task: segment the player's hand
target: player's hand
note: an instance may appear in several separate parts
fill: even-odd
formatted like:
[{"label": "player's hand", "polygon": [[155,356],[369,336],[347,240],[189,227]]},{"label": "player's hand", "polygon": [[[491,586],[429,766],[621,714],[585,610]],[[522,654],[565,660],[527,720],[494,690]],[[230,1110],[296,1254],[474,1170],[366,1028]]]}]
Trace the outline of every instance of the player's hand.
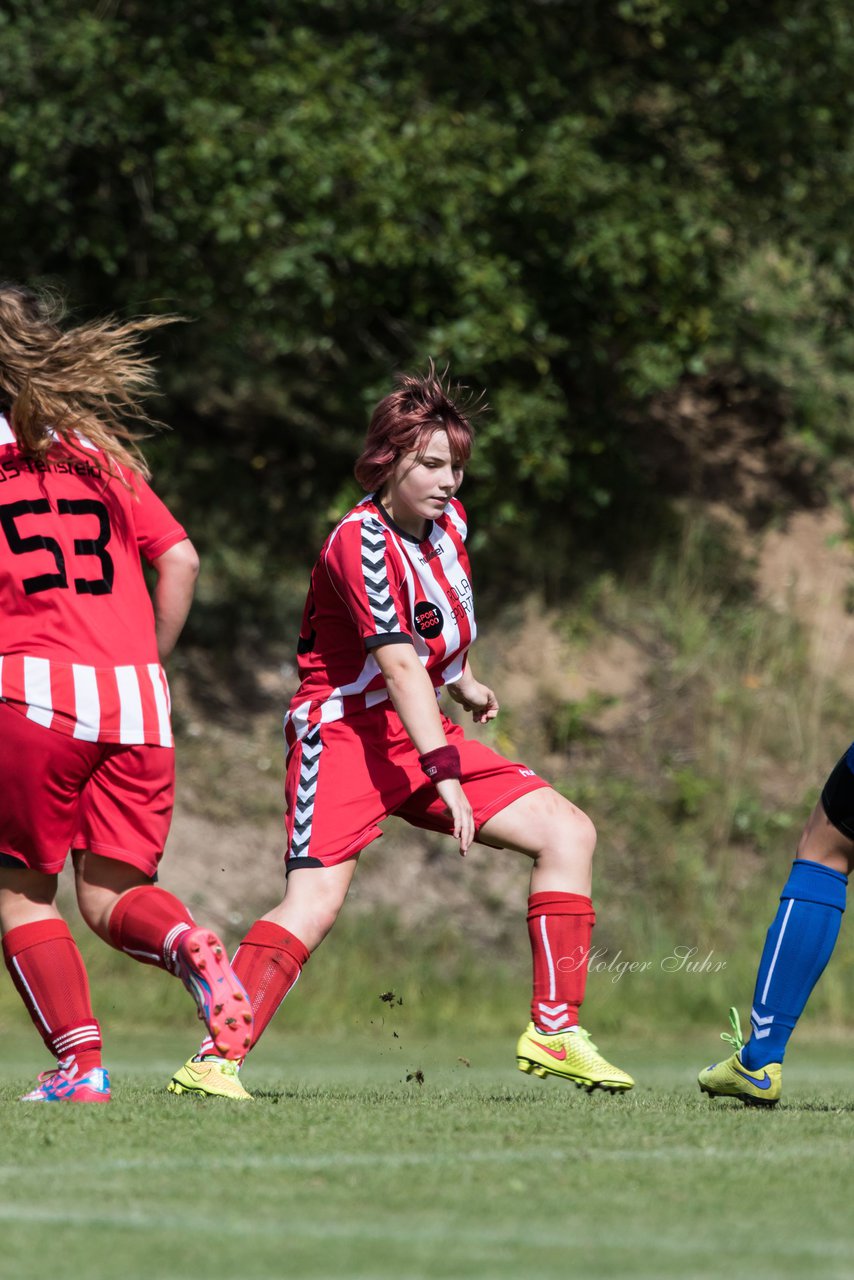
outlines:
[{"label": "player's hand", "polygon": [[447,686],[448,691],[453,700],[470,712],[475,723],[485,723],[495,718],[499,711],[499,704],[496,695],[492,689],[473,678],[468,678]]},{"label": "player's hand", "polygon": [[453,837],[459,841],[460,854],[464,857],[474,839],[474,823],[471,807],[459,781],[455,779],[446,779],[434,784],[453,821]]}]

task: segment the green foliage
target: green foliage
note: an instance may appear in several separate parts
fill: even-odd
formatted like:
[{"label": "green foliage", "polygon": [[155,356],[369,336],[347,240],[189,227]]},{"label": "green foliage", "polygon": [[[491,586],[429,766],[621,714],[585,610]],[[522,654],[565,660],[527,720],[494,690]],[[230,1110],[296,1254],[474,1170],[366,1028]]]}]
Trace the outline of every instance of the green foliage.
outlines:
[{"label": "green foliage", "polygon": [[854,342],[850,296],[851,284],[850,273],[820,259],[814,250],[795,242],[781,246],[768,243],[756,247],[727,281],[723,300],[732,305],[734,330],[731,351],[737,354],[743,368],[756,378],[770,380],[783,392],[790,418],[802,441],[820,456],[832,456],[850,447],[854,409]]},{"label": "green foliage", "polygon": [[[798,428],[832,446],[849,414],[851,110],[854,36],[843,0],[798,7],[684,0],[612,0],[602,4],[391,0],[269,4],[154,0],[70,7],[55,0],[10,0],[0,17],[0,151],[7,183],[0,217],[6,273],[60,278],[86,312],[178,309],[195,322],[159,338],[168,415],[180,431],[154,449],[159,475],[205,549],[225,543],[238,554],[215,565],[220,598],[233,594],[241,616],[281,625],[274,566],[309,560],[346,482],[367,412],[396,368],[422,366],[428,353],[489,395],[492,406],[469,491],[477,525],[498,514],[495,560],[538,572],[529,543],[549,538],[553,562],[569,562],[578,543],[616,535],[643,502],[641,458],[651,443],[626,412],[686,375],[724,359],[787,391]],[[561,569],[538,565],[541,583]]]}]

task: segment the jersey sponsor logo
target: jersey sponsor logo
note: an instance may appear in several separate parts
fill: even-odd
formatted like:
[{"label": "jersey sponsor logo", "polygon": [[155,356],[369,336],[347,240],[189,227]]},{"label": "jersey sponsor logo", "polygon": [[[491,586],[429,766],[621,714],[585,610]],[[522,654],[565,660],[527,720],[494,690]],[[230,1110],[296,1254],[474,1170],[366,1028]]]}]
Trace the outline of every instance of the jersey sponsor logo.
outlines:
[{"label": "jersey sponsor logo", "polygon": [[471,585],[467,577],[461,577],[456,585],[449,586],[448,595],[452,605],[452,616],[457,623],[465,616],[473,614],[473,594]]},{"label": "jersey sponsor logo", "polygon": [[426,601],[420,601],[414,605],[414,621],[415,629],[421,637],[429,639],[437,637],[441,634],[444,624],[444,620],[441,610],[435,605]]}]

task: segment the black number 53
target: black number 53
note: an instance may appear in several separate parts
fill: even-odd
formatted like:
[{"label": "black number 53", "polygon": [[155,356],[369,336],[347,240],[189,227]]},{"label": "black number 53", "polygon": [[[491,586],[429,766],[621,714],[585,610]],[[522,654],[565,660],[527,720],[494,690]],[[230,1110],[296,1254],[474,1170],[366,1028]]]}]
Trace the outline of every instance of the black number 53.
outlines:
[{"label": "black number 53", "polygon": [[[27,596],[52,589],[69,589],[64,552],[56,539],[46,534],[30,534],[22,537],[16,522],[21,516],[50,514],[51,508],[47,499],[21,501],[0,505],[0,524],[12,554],[23,555],[37,551],[46,551],[54,558],[55,571],[24,578],[22,585]],[[58,499],[56,509],[61,517],[95,516],[99,526],[97,537],[74,538],[74,554],[78,557],[96,557],[100,564],[101,578],[73,577],[74,590],[79,594],[103,595],[111,593],[114,579],[114,564],[106,549],[111,533],[108,510],[102,502],[92,499]]]}]

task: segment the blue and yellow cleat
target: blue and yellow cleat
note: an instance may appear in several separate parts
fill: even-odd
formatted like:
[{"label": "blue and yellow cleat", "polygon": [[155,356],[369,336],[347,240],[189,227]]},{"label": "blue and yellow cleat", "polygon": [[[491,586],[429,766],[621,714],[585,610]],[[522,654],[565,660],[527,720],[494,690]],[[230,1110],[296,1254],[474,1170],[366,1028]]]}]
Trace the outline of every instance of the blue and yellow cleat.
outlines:
[{"label": "blue and yellow cleat", "polygon": [[782,1090],[782,1063],[770,1063],[755,1071],[751,1071],[741,1062],[739,1054],[744,1045],[737,1009],[731,1007],[729,1016],[733,1034],[721,1033],[721,1038],[733,1045],[735,1052],[723,1062],[713,1064],[701,1071],[698,1077],[700,1090],[711,1097],[733,1097],[750,1106],[775,1106],[780,1099]]}]

